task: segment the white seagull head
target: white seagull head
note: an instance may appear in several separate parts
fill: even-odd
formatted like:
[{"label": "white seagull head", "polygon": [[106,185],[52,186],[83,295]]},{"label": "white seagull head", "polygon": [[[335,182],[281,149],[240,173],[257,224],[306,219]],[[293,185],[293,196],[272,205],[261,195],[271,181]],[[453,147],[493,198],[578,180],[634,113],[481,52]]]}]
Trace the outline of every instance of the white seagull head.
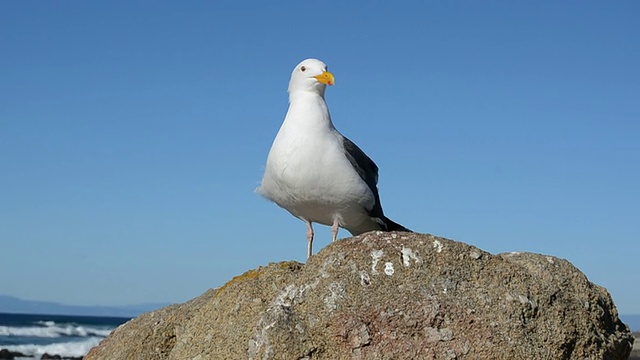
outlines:
[{"label": "white seagull head", "polygon": [[292,72],[288,91],[290,95],[300,91],[317,93],[323,97],[326,85],[334,85],[335,81],[332,73],[328,72],[326,64],[319,60],[315,59],[306,59],[297,65]]}]

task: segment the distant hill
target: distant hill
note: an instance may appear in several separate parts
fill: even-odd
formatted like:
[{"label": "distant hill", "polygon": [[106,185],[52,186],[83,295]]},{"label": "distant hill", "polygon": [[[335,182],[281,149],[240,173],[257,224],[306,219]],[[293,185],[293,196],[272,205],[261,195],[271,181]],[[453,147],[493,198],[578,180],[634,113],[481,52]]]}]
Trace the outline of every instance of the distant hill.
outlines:
[{"label": "distant hill", "polygon": [[80,306],[68,305],[52,302],[25,300],[10,296],[0,295],[0,313],[13,313],[36,314],[59,315],[88,316],[134,317],[145,312],[151,311],[169,305],[166,303],[158,303],[140,304],[124,306]]}]

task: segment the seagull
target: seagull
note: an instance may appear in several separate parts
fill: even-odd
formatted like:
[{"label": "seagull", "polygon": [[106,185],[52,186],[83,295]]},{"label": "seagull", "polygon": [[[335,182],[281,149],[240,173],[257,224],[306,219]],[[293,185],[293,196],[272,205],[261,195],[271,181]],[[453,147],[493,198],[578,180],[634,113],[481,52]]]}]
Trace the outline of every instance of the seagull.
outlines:
[{"label": "seagull", "polygon": [[336,241],[340,226],[355,236],[373,230],[410,232],[411,231],[386,217],[383,212],[377,188],[378,176],[378,167],[358,146],[340,133],[333,125],[324,96],[326,87],[335,84],[334,75],[328,71],[325,63],[316,59],[305,59],[294,68],[288,87],[289,105],[288,111],[269,152],[261,185],[255,191],[283,208],[307,224],[307,259],[312,255],[313,223],[331,226],[332,241]]}]

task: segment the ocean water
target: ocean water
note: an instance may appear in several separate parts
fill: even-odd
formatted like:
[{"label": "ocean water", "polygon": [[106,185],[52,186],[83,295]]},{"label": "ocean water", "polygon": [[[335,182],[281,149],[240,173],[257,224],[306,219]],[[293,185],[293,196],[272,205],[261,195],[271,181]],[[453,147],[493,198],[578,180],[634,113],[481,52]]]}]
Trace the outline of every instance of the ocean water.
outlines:
[{"label": "ocean water", "polygon": [[131,318],[78,316],[46,315],[24,314],[12,314],[0,313],[0,349],[6,349],[32,356],[38,359],[45,353],[52,355],[59,355],[63,357],[76,357],[85,356],[91,348],[95,346],[113,330]]}]

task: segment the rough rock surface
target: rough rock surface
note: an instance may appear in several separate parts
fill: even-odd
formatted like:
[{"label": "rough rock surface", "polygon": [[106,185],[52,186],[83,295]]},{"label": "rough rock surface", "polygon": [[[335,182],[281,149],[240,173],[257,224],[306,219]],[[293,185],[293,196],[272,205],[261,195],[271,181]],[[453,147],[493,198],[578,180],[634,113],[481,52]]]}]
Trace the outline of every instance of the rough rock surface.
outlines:
[{"label": "rough rock surface", "polygon": [[470,245],[428,235],[416,234],[372,232],[332,243],[310,259],[306,265],[295,262],[276,263],[247,272],[189,302],[144,314],[121,326],[89,353],[85,359],[202,359],[628,359],[634,339],[629,328],[620,321],[611,297],[605,289],[592,283],[568,261],[550,256],[527,253],[490,254]]}]

